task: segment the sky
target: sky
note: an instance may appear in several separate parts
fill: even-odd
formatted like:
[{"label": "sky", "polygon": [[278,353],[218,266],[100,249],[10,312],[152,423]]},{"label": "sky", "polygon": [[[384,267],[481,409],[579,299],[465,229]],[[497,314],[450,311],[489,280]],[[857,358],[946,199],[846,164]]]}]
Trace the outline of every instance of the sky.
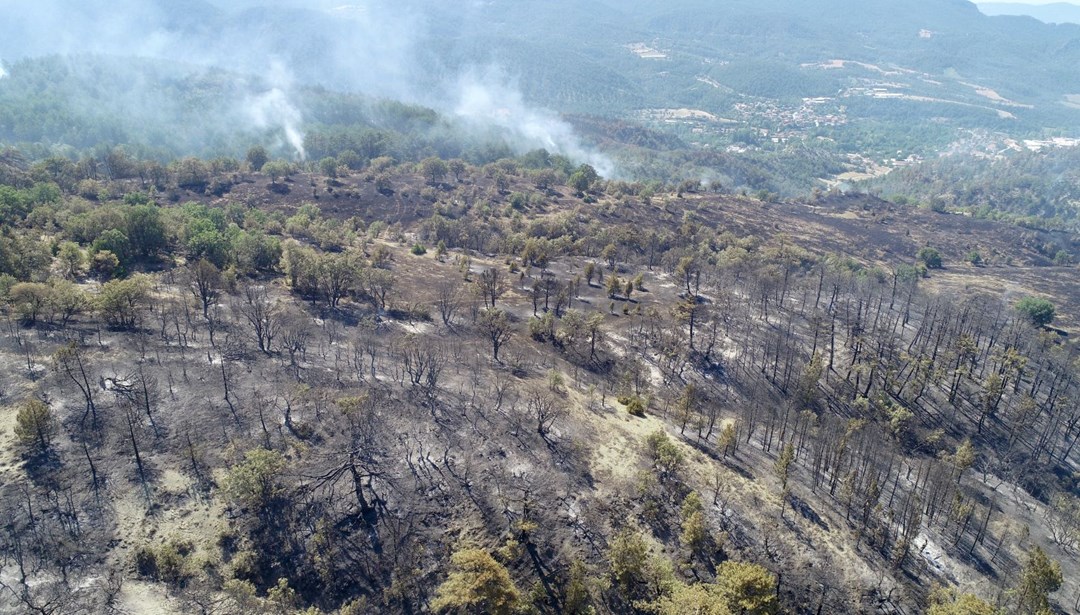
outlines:
[{"label": "sky", "polygon": [[1080,6],[1080,3],[1074,2],[1068,2],[1061,0],[974,0],[976,4],[991,4],[998,3],[1021,4],[1036,5],[1059,4],[1071,4]]}]

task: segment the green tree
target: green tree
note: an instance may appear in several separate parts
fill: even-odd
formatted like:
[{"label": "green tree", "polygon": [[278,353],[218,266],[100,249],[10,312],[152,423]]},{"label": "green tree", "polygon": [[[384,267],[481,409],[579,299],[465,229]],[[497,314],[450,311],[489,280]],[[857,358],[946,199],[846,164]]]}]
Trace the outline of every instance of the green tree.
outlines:
[{"label": "green tree", "polygon": [[204,259],[212,263],[219,268],[223,268],[228,265],[231,253],[231,242],[227,236],[214,228],[204,228],[189,238],[187,244],[188,258],[192,260]]},{"label": "green tree", "polygon": [[962,474],[972,466],[976,460],[976,451],[969,438],[965,438],[957,448],[951,459],[957,470],[957,482],[959,482]]},{"label": "green tree", "polygon": [[266,149],[262,145],[257,145],[252,147],[247,151],[246,160],[251,170],[260,170],[269,160],[269,156]]},{"label": "green tree", "polygon": [[206,163],[198,159],[189,157],[175,162],[171,165],[174,171],[178,187],[197,192],[202,192],[206,187],[210,180],[211,174],[211,169]]},{"label": "green tree", "polygon": [[760,565],[728,561],[717,567],[714,583],[673,584],[670,589],[650,604],[650,610],[660,615],[772,615],[779,612],[775,589],[776,578]]},{"label": "green tree", "polygon": [[701,499],[697,492],[692,491],[684,499],[680,507],[681,529],[680,541],[689,549],[692,554],[701,550],[709,540],[709,532]]},{"label": "green tree", "polygon": [[915,257],[929,269],[940,269],[943,265],[941,254],[937,249],[927,246],[920,249]]},{"label": "green tree", "polygon": [[64,241],[59,244],[58,249],[58,259],[63,266],[65,274],[72,279],[79,277],[85,264],[86,259],[81,249],[77,243],[70,241]]},{"label": "green tree", "polygon": [[435,600],[431,604],[432,610],[439,612],[482,613],[496,615],[507,615],[515,611],[520,600],[520,594],[505,567],[500,564],[487,552],[479,549],[462,549],[454,553],[451,557],[452,570],[448,578],[436,590]]},{"label": "green tree", "polygon": [[109,281],[102,285],[95,302],[96,307],[103,317],[108,325],[112,327],[129,329],[135,326],[141,310],[148,299],[150,287],[148,279],[141,274],[128,279]]},{"label": "green tree", "polygon": [[653,461],[653,466],[662,482],[674,477],[681,470],[684,460],[684,456],[678,445],[668,437],[667,433],[662,430],[657,430],[646,437],[647,448]]},{"label": "green tree", "polygon": [[298,599],[297,592],[289,586],[287,578],[282,577],[277,580],[276,585],[268,590],[266,601],[273,609],[274,613],[282,615],[292,614],[297,612]]},{"label": "green tree", "polygon": [[339,164],[353,171],[363,169],[364,161],[356,151],[352,150],[344,150],[337,155],[337,159]]},{"label": "green tree", "polygon": [[16,313],[24,324],[31,325],[36,324],[39,318],[48,306],[52,291],[48,285],[36,282],[22,282],[13,285],[8,292],[8,299]]},{"label": "green tree", "polygon": [[1017,312],[1029,320],[1035,327],[1042,327],[1050,324],[1054,319],[1056,315],[1056,307],[1049,301],[1042,298],[1028,296],[1023,298],[1016,303],[1015,308]]},{"label": "green tree", "polygon": [[610,270],[614,271],[617,260],[617,246],[612,243],[608,243],[602,250],[599,257],[606,262]]},{"label": "green tree", "polygon": [[337,178],[337,171],[339,164],[335,158],[331,157],[325,157],[319,161],[319,169],[322,174],[330,178]]},{"label": "green tree", "polygon": [[118,229],[112,228],[104,231],[94,240],[91,246],[90,252],[95,255],[100,252],[105,251],[111,252],[117,259],[120,267],[125,267],[130,263],[132,254],[131,244],[126,234],[122,231]]},{"label": "green tree", "polygon": [[84,311],[89,305],[89,300],[85,291],[73,282],[63,279],[53,278],[48,281],[50,286],[49,303],[49,309],[54,319],[59,317],[61,326],[66,326],[74,316]]},{"label": "green tree", "polygon": [[649,553],[648,546],[641,533],[627,526],[613,538],[608,550],[608,561],[612,576],[618,588],[623,595],[629,598],[634,596],[636,586],[644,581]]},{"label": "green tree", "polygon": [[448,161],[447,166],[449,171],[454,175],[455,181],[460,182],[462,177],[465,172],[467,167],[465,162],[463,160],[455,158]]},{"label": "green tree", "polygon": [[1018,603],[1018,612],[1024,614],[1039,615],[1052,613],[1048,596],[1059,589],[1064,581],[1060,565],[1048,557],[1041,548],[1036,546],[1029,554],[1026,562],[1022,570],[1016,591]]},{"label": "green tree", "polygon": [[129,209],[126,216],[127,228],[127,236],[132,253],[137,257],[143,259],[150,258],[166,247],[167,239],[165,227],[161,219],[159,208],[153,205],[139,205]]},{"label": "green tree", "polygon": [[288,177],[290,170],[287,162],[278,160],[265,163],[261,168],[261,172],[271,178],[272,184],[276,184],[278,178]]},{"label": "green tree", "polygon": [[116,275],[120,268],[120,260],[114,253],[108,250],[103,250],[94,253],[91,263],[91,270],[95,275],[101,279],[108,279]]},{"label": "green tree", "polygon": [[571,174],[567,184],[576,191],[582,193],[590,189],[595,182],[600,178],[593,167],[587,164],[583,164]]},{"label": "green tree", "polygon": [[783,513],[789,493],[789,488],[790,470],[795,458],[794,449],[794,445],[790,442],[784,445],[780,454],[774,464],[774,471],[781,484],[781,517]]},{"label": "green tree", "polygon": [[623,288],[622,283],[616,275],[613,273],[607,277],[605,284],[605,291],[609,298],[615,298]]},{"label": "green tree", "polygon": [[940,589],[931,592],[930,598],[931,604],[926,615],[999,615],[1000,611],[972,594],[959,594],[953,589]]},{"label": "green tree", "polygon": [[281,241],[260,231],[246,231],[238,234],[232,244],[238,269],[242,272],[274,271],[278,268],[282,255],[282,248]]},{"label": "green tree", "polygon": [[17,443],[27,451],[33,453],[46,453],[52,445],[52,439],[56,432],[56,423],[48,406],[43,402],[37,399],[32,399],[24,403],[17,412],[14,432]]},{"label": "green tree", "polygon": [[586,278],[587,285],[591,287],[593,278],[596,274],[597,270],[596,264],[590,261],[585,264],[584,269],[584,274]]},{"label": "green tree", "polygon": [[448,173],[448,166],[444,161],[436,157],[429,157],[420,162],[419,169],[422,175],[429,184],[433,185],[441,183]]},{"label": "green tree", "polygon": [[572,615],[587,615],[594,612],[591,606],[591,583],[588,574],[588,570],[585,564],[576,558],[571,564],[567,574],[567,579],[563,586],[563,612]]},{"label": "green tree", "polygon": [[734,420],[727,423],[721,431],[717,442],[717,446],[721,451],[725,459],[729,454],[734,454],[738,445],[738,437],[737,424]]},{"label": "green tree", "polygon": [[232,468],[224,480],[224,490],[233,501],[246,508],[261,509],[283,493],[283,487],[279,478],[285,466],[285,459],[280,452],[258,448],[246,451],[243,461]]},{"label": "green tree", "polygon": [[734,613],[749,615],[770,615],[778,612],[776,593],[776,577],[766,569],[756,564],[741,562],[725,561],[716,568],[716,578],[714,582],[716,595],[726,602]]}]

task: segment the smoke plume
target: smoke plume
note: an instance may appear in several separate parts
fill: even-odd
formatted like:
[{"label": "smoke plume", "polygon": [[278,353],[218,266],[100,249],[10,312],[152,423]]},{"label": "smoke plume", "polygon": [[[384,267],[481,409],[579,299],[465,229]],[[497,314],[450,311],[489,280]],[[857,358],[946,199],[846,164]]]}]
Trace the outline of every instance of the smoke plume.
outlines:
[{"label": "smoke plume", "polygon": [[609,177],[615,173],[614,162],[606,156],[585,147],[570,125],[551,112],[531,107],[525,103],[520,89],[515,87],[496,69],[490,69],[482,74],[471,71],[462,76],[457,84],[457,103],[453,110],[454,115],[477,125],[493,124],[511,137],[509,145],[521,151],[542,148],[554,153],[562,154],[574,160],[591,164],[602,176]]},{"label": "smoke plume", "polygon": [[[543,148],[592,165],[604,176],[615,172],[610,159],[585,147],[572,128],[555,113],[529,106],[512,79],[497,69],[477,70],[448,65],[435,41],[467,40],[469,31],[486,26],[483,5],[452,7],[424,0],[364,0],[351,5],[335,0],[8,0],[5,19],[0,22],[0,56],[11,60],[44,55],[134,57],[172,62],[189,70],[224,70],[254,78],[239,78],[233,83],[235,108],[218,113],[221,125],[205,131],[219,141],[225,129],[277,135],[279,151],[304,160],[305,110],[297,93],[310,86],[424,105],[487,132],[497,128],[515,150]],[[164,114],[171,105],[161,105],[151,82],[115,94],[119,105],[129,105],[142,111],[161,107]],[[478,61],[498,65],[497,59],[485,58]]]},{"label": "smoke plume", "polygon": [[[303,122],[302,114],[291,101],[288,93],[292,81],[285,67],[278,61],[272,63],[268,81],[272,85],[271,89],[248,98],[244,105],[250,119],[255,127],[261,129],[279,129],[284,136],[285,143],[293,150],[298,160],[305,160],[306,154],[303,143],[304,139],[301,127]],[[277,143],[274,147],[280,147],[285,144]]]}]

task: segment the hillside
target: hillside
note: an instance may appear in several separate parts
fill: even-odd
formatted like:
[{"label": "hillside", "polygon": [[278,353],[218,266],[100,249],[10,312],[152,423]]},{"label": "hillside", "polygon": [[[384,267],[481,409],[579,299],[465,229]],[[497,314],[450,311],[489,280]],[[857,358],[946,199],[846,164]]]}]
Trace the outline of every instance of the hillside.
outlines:
[{"label": "hillside", "polygon": [[[0,190],[7,224],[0,245],[5,314],[0,365],[0,508],[9,523],[0,537],[0,610],[69,613],[429,612],[682,613],[707,605],[717,613],[969,612],[979,602],[1026,614],[1043,602],[1066,613],[1077,595],[1077,347],[1080,319],[1074,266],[1055,265],[1045,254],[1080,250],[1080,237],[902,206],[865,196],[822,195],[813,201],[768,201],[709,192],[691,182],[675,188],[599,180],[588,166],[565,171],[533,155],[480,167],[430,158],[416,165],[377,158],[353,170],[341,163],[316,172],[231,160],[176,162],[161,173],[112,178],[58,159],[15,168],[23,187]],[[1033,305],[1035,296],[1053,301],[1050,327]]]},{"label": "hillside", "polygon": [[380,613],[462,615],[1056,615],[1080,610],[1080,78],[1080,26],[985,14],[967,0],[552,0],[359,0],[8,0],[0,13],[0,615],[352,615]]}]

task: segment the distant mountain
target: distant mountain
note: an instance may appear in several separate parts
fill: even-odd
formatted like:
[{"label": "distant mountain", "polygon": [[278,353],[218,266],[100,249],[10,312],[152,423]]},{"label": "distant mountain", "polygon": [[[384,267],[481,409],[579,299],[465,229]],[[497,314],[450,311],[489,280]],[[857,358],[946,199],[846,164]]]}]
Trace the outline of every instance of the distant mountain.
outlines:
[{"label": "distant mountain", "polygon": [[976,4],[980,11],[986,15],[991,16],[1007,15],[1016,16],[1029,16],[1049,24],[1061,24],[1065,23],[1080,24],[1080,5],[1068,3],[1055,3],[1040,5],[1035,5],[1019,3],[995,2],[981,2]]},{"label": "distant mountain", "polygon": [[244,8],[225,9],[204,0],[163,1],[12,0],[0,28],[0,58],[10,61],[22,56],[89,51],[123,55],[162,55],[174,60],[222,64],[228,69],[260,73],[272,60],[284,63],[294,79],[334,87],[406,95],[431,92],[433,84],[470,66],[498,65],[519,81],[528,98],[566,112],[620,113],[639,108],[694,104],[722,111],[740,95],[788,98],[834,95],[854,87],[890,87],[896,103],[961,104],[993,121],[999,109],[1036,125],[1065,125],[1059,114],[1066,95],[1080,94],[1080,26],[1054,26],[1014,17],[989,17],[965,0],[602,0],[492,0],[451,4],[440,0],[376,0],[330,8],[307,8],[321,3],[243,3]]},{"label": "distant mountain", "polygon": [[469,81],[498,82],[530,104],[560,112],[643,122],[707,147],[760,141],[834,143],[841,152],[895,156],[898,151],[927,153],[954,140],[961,132],[979,130],[1020,136],[1077,135],[1080,120],[1080,25],[1051,25],[1026,17],[986,15],[966,0],[478,0],[458,4],[437,0],[369,0],[355,3],[311,2],[235,3],[201,0],[9,0],[0,27],[0,58],[9,63],[25,56],[95,54],[150,57],[190,65],[214,65],[239,74],[255,75],[274,87],[309,85],[404,100],[453,111]]}]

